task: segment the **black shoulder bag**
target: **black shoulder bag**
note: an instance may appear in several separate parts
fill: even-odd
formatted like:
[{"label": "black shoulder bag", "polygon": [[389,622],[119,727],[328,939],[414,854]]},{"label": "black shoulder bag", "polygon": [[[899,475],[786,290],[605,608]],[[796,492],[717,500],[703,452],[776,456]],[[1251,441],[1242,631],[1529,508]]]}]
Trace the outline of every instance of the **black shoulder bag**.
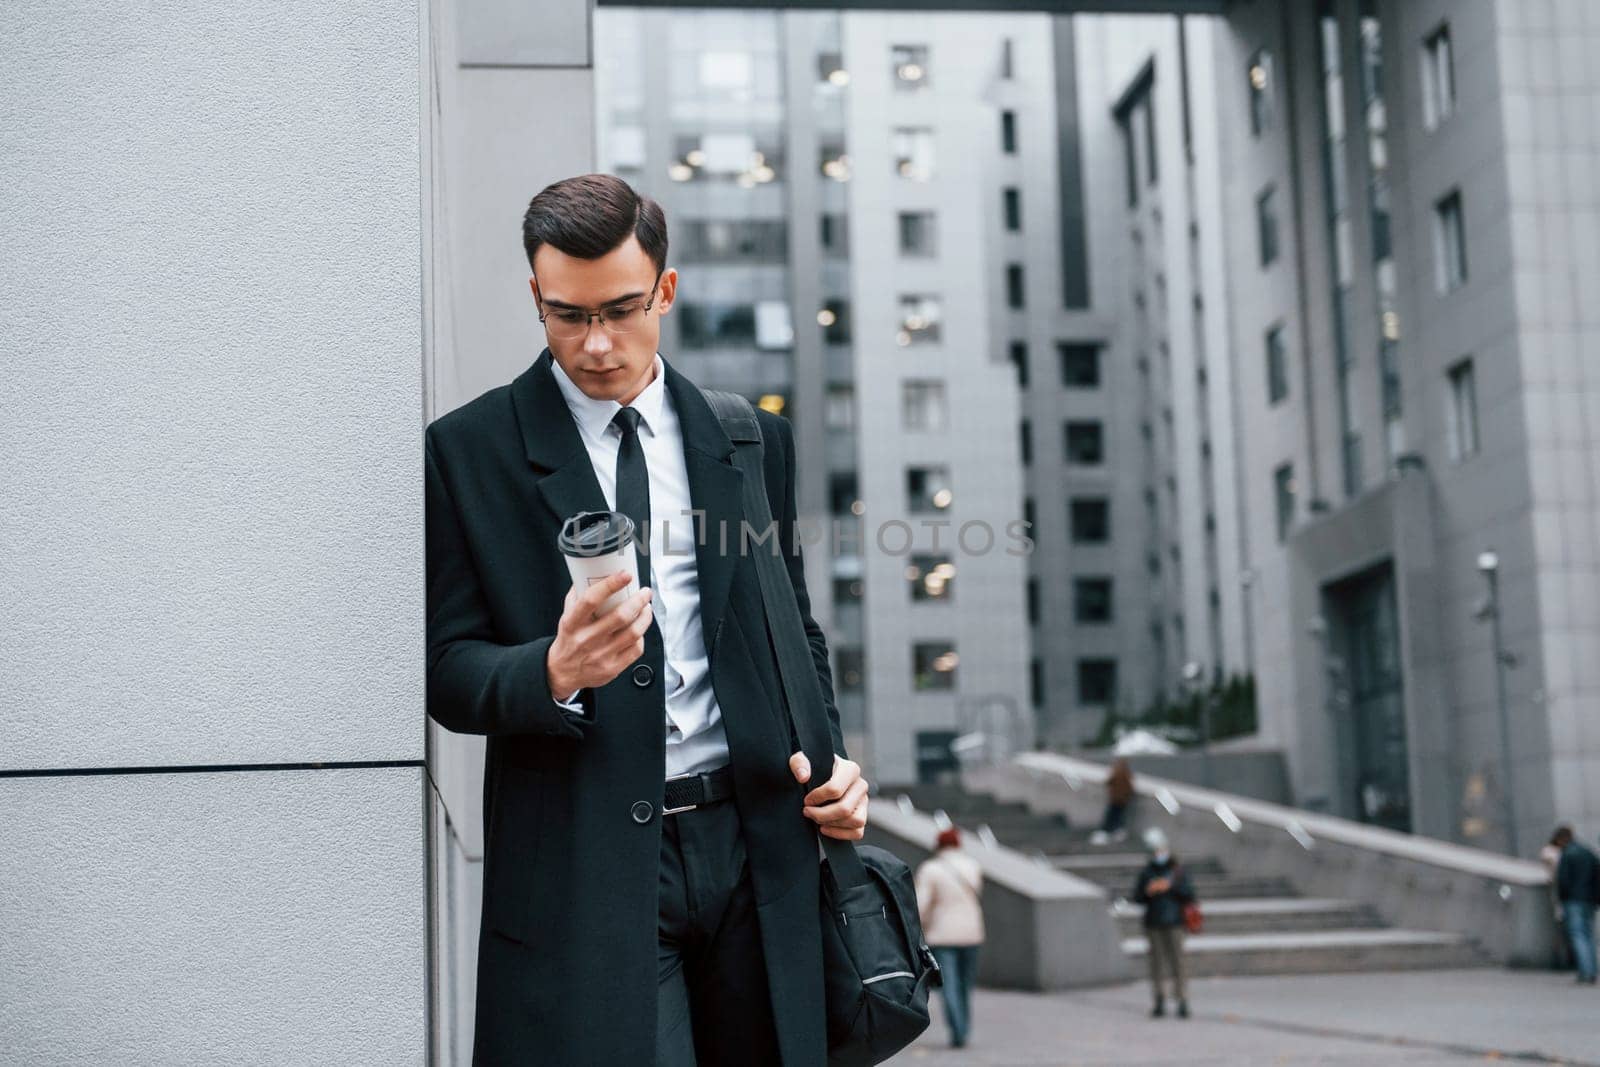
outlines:
[{"label": "black shoulder bag", "polygon": [[[821,909],[829,1067],[866,1067],[883,1062],[908,1045],[929,1026],[928,993],[940,983],[939,968],[922,934],[911,869],[888,851],[818,835],[825,860],[821,872]],[[786,569],[776,552],[757,547],[754,556],[770,635],[793,728],[813,770],[813,783],[830,778],[834,755],[815,666]],[[743,473],[745,518],[757,532],[769,530],[773,523],[765,486],[762,434],[752,406],[740,395],[706,390],[704,394],[736,447],[736,462]],[[775,548],[783,544],[783,530],[770,542]]]}]

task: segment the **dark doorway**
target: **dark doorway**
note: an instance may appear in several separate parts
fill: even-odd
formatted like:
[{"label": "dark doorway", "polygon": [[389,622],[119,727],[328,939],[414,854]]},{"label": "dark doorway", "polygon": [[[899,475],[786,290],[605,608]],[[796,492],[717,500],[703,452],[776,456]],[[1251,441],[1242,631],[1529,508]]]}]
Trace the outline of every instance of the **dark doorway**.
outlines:
[{"label": "dark doorway", "polygon": [[1331,706],[1337,720],[1339,770],[1345,810],[1362,821],[1406,832],[1412,830],[1407,735],[1403,694],[1401,647],[1392,567],[1388,563],[1325,588],[1324,599],[1336,661],[1330,665]]}]

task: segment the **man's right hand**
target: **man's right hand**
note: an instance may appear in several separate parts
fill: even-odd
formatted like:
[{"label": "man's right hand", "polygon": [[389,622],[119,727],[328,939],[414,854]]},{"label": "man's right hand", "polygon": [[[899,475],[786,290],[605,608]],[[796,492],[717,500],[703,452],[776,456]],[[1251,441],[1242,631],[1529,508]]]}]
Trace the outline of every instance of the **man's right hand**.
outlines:
[{"label": "man's right hand", "polygon": [[556,636],[547,653],[547,677],[552,695],[560,700],[576,690],[601,686],[614,679],[644,652],[644,635],[654,617],[649,603],[653,591],[647,587],[598,619],[594,613],[606,599],[626,586],[631,576],[623,570],[587,587],[580,595],[575,585],[568,591]]}]

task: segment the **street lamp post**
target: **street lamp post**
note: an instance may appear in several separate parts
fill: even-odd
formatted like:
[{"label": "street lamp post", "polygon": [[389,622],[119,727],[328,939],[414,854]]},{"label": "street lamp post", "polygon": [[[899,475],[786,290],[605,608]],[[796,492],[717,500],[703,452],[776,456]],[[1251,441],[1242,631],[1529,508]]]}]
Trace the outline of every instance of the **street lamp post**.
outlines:
[{"label": "street lamp post", "polygon": [[1198,698],[1198,718],[1202,784],[1208,787],[1212,786],[1212,779],[1209,755],[1210,711],[1210,695],[1202,690],[1203,668],[1197,661],[1188,661],[1182,669],[1182,677],[1192,694]]},{"label": "street lamp post", "polygon": [[1500,754],[1503,814],[1507,829],[1508,846],[1512,855],[1520,855],[1515,811],[1513,768],[1505,670],[1509,657],[1503,645],[1498,587],[1498,555],[1491,550],[1480,553],[1476,563],[1487,584],[1487,598],[1477,615],[1489,622],[1494,660],[1501,750]]}]

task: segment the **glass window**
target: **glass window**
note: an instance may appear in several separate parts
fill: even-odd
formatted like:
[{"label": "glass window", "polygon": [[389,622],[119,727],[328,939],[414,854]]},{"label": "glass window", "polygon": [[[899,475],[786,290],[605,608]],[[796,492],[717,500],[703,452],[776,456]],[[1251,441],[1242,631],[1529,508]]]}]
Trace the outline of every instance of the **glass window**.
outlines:
[{"label": "glass window", "polygon": [[1002,38],[999,75],[1002,80],[1011,80],[1014,76],[1014,42],[1010,37]]},{"label": "glass window", "polygon": [[833,299],[826,302],[817,315],[818,324],[823,328],[823,340],[830,344],[849,344],[851,339],[851,322],[850,301],[843,299]]},{"label": "glass window", "polygon": [[1003,190],[1003,208],[1004,224],[1006,229],[1013,232],[1021,230],[1021,209],[1020,190],[1014,187],[1008,187]]},{"label": "glass window", "polygon": [[818,80],[829,85],[841,87],[847,85],[849,81],[848,71],[844,70],[841,53],[831,51],[819,53],[817,62]]},{"label": "glass window", "polygon": [[1438,289],[1442,292],[1450,292],[1464,285],[1467,279],[1467,261],[1460,191],[1454,191],[1436,203],[1435,210],[1435,252]]},{"label": "glass window", "polygon": [[1276,507],[1277,535],[1280,543],[1286,539],[1295,519],[1295,502],[1296,486],[1293,473],[1292,465],[1285,464],[1278,467],[1274,473],[1274,487]]},{"label": "glass window", "polygon": [[1250,62],[1247,75],[1249,91],[1251,130],[1253,135],[1258,136],[1270,128],[1272,122],[1271,95],[1273,67],[1271,53],[1264,49],[1257,52]]},{"label": "glass window", "polygon": [[1023,466],[1032,465],[1032,436],[1030,420],[1023,418],[1019,424],[1019,439],[1020,459]]},{"label": "glass window", "polygon": [[913,554],[903,572],[909,584],[912,602],[937,601],[949,601],[953,594],[953,582],[955,575],[955,567],[949,556],[942,555]]},{"label": "glass window", "polygon": [[830,513],[837,516],[849,515],[854,513],[855,506],[859,503],[859,491],[857,475],[851,471],[836,471],[829,474]]},{"label": "glass window", "polygon": [[910,380],[902,383],[902,408],[903,428],[908,431],[941,432],[947,427],[947,411],[945,382],[936,380]]},{"label": "glass window", "polygon": [[897,90],[912,91],[926,88],[928,84],[928,48],[924,45],[894,45],[891,50],[891,63],[894,86]]},{"label": "glass window", "polygon": [[834,603],[839,606],[862,603],[864,590],[864,581],[858,577],[836,577],[832,580]]},{"label": "glass window", "polygon": [[1016,116],[1014,111],[1008,109],[1001,112],[1001,147],[1003,152],[1007,154],[1015,154],[1017,150],[1017,135]]},{"label": "glass window", "polygon": [[934,214],[930,212],[901,212],[898,216],[899,248],[901,256],[914,257],[930,257],[936,254],[937,246]]},{"label": "glass window", "polygon": [[943,466],[908,468],[906,480],[908,503],[908,511],[912,513],[935,513],[945,511],[950,507],[953,499],[948,468]]},{"label": "glass window", "polygon": [[836,666],[835,680],[839,690],[843,692],[859,692],[864,686],[864,652],[859,646],[839,646],[835,652]]},{"label": "glass window", "polygon": [[839,257],[848,255],[849,247],[848,217],[843,214],[826,213],[820,216],[820,243],[824,254],[830,257]]},{"label": "glass window", "polygon": [[1105,458],[1104,449],[1103,424],[1098,420],[1071,420],[1064,424],[1064,445],[1067,464],[1089,466],[1102,464]]},{"label": "glass window", "polygon": [[1260,261],[1263,268],[1276,260],[1279,251],[1277,209],[1275,199],[1275,188],[1270,186],[1258,196],[1257,208]]},{"label": "glass window", "polygon": [[1040,589],[1038,579],[1030,577],[1026,583],[1026,594],[1027,616],[1030,625],[1037,625],[1041,618]]},{"label": "glass window", "polygon": [[913,647],[913,688],[918,691],[937,690],[954,690],[958,657],[954,641],[916,642]]},{"label": "glass window", "polygon": [[1010,360],[1016,370],[1018,387],[1026,388],[1029,383],[1029,352],[1027,342],[1013,341],[1010,345]]},{"label": "glass window", "polygon": [[1137,161],[1131,114],[1125,112],[1118,116],[1118,128],[1122,143],[1125,168],[1125,183],[1127,206],[1134,207],[1138,202]]},{"label": "glass window", "polygon": [[1076,622],[1083,624],[1103,624],[1113,621],[1112,578],[1095,576],[1074,578],[1074,617]]},{"label": "glass window", "polygon": [[1448,24],[1441,26],[1425,39],[1423,46],[1422,87],[1423,118],[1426,129],[1434,129],[1454,113],[1456,91],[1454,79],[1452,46]]},{"label": "glass window", "polygon": [[680,257],[687,262],[733,263],[744,262],[786,263],[788,254],[788,227],[784,220],[719,220],[688,219],[679,223],[674,238],[675,249]]},{"label": "glass window", "polygon": [[1042,660],[1038,657],[1031,657],[1030,662],[1030,702],[1035,707],[1042,707],[1044,702],[1044,673]]},{"label": "glass window", "polygon": [[732,346],[753,346],[756,341],[756,310],[754,304],[712,303],[685,302],[678,303],[675,309],[679,317],[681,342],[688,348],[708,348]]},{"label": "glass window", "polygon": [[1009,308],[1020,309],[1025,306],[1025,287],[1024,270],[1021,264],[1013,263],[1006,266],[1006,283],[1007,301]]},{"label": "glass window", "polygon": [[1472,359],[1465,359],[1452,366],[1447,373],[1449,392],[1448,424],[1451,458],[1459,461],[1477,454],[1480,446],[1474,369]]},{"label": "glass window", "polygon": [[1117,662],[1111,659],[1080,659],[1077,664],[1078,703],[1085,705],[1110,705],[1115,702],[1117,685]]},{"label": "glass window", "polygon": [[1069,503],[1069,519],[1072,542],[1076,544],[1102,544],[1108,542],[1110,537],[1110,508],[1109,499],[1104,497],[1073,497]]},{"label": "glass window", "polygon": [[1100,358],[1100,346],[1092,344],[1070,343],[1057,343],[1062,385],[1067,388],[1095,388],[1101,384]]},{"label": "glass window", "polygon": [[1037,528],[1036,509],[1035,500],[1030,496],[1026,496],[1023,503],[1023,519],[1030,537]]},{"label": "glass window", "polygon": [[939,299],[930,295],[910,294],[899,297],[901,318],[896,337],[897,343],[903,347],[916,343],[937,342],[941,337],[941,305]]},{"label": "glass window", "polygon": [[853,385],[843,384],[832,384],[827,387],[825,402],[825,426],[831,430],[852,430],[855,426],[855,391]]},{"label": "glass window", "polygon": [[1283,327],[1279,325],[1272,328],[1266,335],[1266,367],[1269,399],[1269,403],[1274,405],[1284,400],[1289,392],[1287,357]]},{"label": "glass window", "polygon": [[818,147],[819,170],[822,175],[838,182],[848,181],[850,177],[850,161],[842,144],[825,142]]},{"label": "glass window", "polygon": [[893,131],[891,142],[895,173],[904,178],[920,182],[930,181],[934,172],[934,134],[930,128],[898,128]]}]

